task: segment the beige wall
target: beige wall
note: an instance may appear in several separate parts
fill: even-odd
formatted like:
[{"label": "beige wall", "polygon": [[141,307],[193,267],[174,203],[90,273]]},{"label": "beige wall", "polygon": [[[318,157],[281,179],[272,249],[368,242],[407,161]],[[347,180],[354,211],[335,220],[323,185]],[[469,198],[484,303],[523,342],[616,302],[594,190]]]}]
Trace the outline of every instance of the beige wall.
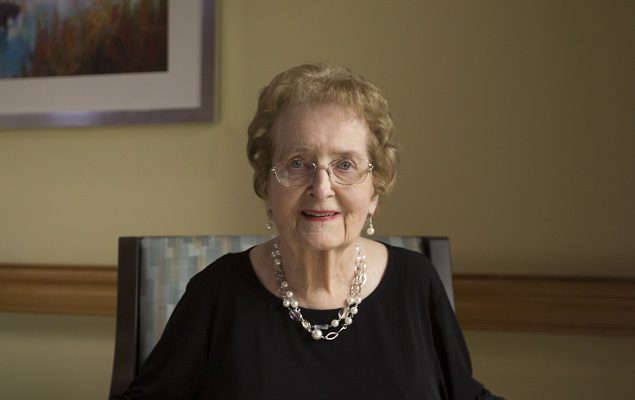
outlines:
[{"label": "beige wall", "polygon": [[219,123],[49,130],[0,130],[0,261],[115,264],[117,236],[132,234],[224,233],[263,232],[264,212],[250,187],[250,171],[244,156],[246,126],[255,108],[256,91],[277,71],[301,62],[324,59],[348,65],[381,85],[391,102],[403,146],[399,185],[377,218],[377,227],[382,233],[443,234],[452,237],[457,271],[475,272],[635,275],[632,206],[635,202],[633,142],[635,86],[633,82],[633,1],[566,1],[513,2],[499,1],[455,3],[423,1],[226,1],[220,3],[219,56]]},{"label": "beige wall", "polygon": [[[349,0],[289,1],[230,0],[219,5],[219,121],[215,124],[198,124],[0,131],[0,262],[98,264],[115,265],[117,236],[146,234],[263,233],[264,211],[251,189],[250,172],[244,156],[245,129],[254,110],[256,92],[275,72],[301,62],[325,59],[352,67],[380,85],[390,100],[402,143],[402,159],[398,187],[382,208],[375,223],[379,233],[450,235],[457,272],[635,276],[633,159],[635,87],[634,80],[635,3],[628,1],[598,1],[474,2]],[[545,398],[597,398],[580,389],[583,384],[600,386],[588,376],[603,376],[607,364],[635,369],[621,354],[634,348],[632,339],[470,333],[473,350],[489,371],[506,371],[487,375],[493,386],[503,388],[513,399],[536,398],[519,389],[547,385]],[[70,380],[78,369],[87,375],[85,386],[69,393],[104,392],[110,374],[112,321],[99,322],[87,337],[82,328],[96,321],[79,317],[75,321],[8,315],[16,335],[0,324],[0,344],[7,349],[0,361],[0,379],[22,382],[9,377],[32,370],[21,359],[46,353],[44,366]],[[577,382],[575,371],[587,345],[607,350],[606,365],[588,364]],[[44,372],[22,390],[61,390],[65,379],[49,379]],[[565,343],[580,343],[563,350],[561,359],[545,349]],[[78,335],[69,341],[57,327],[60,323]],[[502,353],[499,342],[509,343],[510,353]],[[42,340],[32,341],[36,323]],[[63,358],[79,351],[86,358]],[[63,362],[68,368],[56,368],[54,360]],[[615,390],[629,390],[625,380]],[[544,351],[531,352],[531,343]],[[544,362],[542,374],[533,373]]]},{"label": "beige wall", "polygon": [[0,313],[0,399],[31,400],[104,400],[108,398],[114,345],[115,319],[111,317],[101,317],[38,315]]}]

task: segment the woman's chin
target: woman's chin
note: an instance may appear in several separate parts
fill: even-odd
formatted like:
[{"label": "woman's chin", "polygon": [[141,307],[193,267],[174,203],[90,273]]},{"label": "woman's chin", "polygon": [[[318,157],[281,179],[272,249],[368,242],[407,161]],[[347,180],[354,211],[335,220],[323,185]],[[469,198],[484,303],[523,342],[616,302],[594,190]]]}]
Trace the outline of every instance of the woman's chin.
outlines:
[{"label": "woman's chin", "polygon": [[[342,232],[319,231],[321,232],[295,232],[291,241],[300,246],[306,249],[311,249],[317,251],[326,251],[345,247],[354,243],[356,241],[346,237]],[[284,240],[284,236],[280,239]]]}]

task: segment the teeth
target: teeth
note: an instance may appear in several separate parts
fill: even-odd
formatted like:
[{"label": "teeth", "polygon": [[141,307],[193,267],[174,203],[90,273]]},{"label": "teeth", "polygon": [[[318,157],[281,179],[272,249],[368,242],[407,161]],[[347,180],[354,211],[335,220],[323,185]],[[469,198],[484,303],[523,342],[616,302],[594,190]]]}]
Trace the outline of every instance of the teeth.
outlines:
[{"label": "teeth", "polygon": [[326,217],[336,215],[333,213],[320,214],[305,212],[306,215],[316,217]]}]

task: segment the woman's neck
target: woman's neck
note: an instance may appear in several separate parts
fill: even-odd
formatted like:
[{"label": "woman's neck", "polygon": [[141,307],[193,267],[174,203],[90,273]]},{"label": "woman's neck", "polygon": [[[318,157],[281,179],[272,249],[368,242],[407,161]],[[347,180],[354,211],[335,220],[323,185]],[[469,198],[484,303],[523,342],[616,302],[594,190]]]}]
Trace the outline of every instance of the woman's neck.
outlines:
[{"label": "woman's neck", "polygon": [[317,309],[333,309],[343,306],[349,292],[351,280],[354,274],[355,254],[356,244],[340,249],[334,249],[326,251],[315,251],[297,247],[293,247],[280,241],[279,245],[283,270],[290,289],[294,292],[297,299],[302,307]]}]

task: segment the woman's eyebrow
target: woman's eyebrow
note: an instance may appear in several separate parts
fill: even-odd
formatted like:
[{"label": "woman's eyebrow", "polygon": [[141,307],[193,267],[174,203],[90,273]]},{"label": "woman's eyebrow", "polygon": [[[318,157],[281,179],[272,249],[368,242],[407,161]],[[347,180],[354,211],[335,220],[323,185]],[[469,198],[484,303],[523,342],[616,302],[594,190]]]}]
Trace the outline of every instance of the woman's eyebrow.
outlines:
[{"label": "woman's eyebrow", "polygon": [[364,159],[365,157],[364,155],[356,151],[352,151],[348,150],[349,151],[345,151],[338,153],[338,156],[344,158],[360,158]]},{"label": "woman's eyebrow", "polygon": [[[309,158],[315,158],[315,149],[311,147],[305,146],[300,146],[296,147],[290,147],[282,150],[280,154],[282,158],[284,158],[297,155]],[[342,150],[329,152],[327,156],[333,160],[345,158],[351,158],[366,159],[367,157],[366,155],[354,150],[350,150]]]}]

